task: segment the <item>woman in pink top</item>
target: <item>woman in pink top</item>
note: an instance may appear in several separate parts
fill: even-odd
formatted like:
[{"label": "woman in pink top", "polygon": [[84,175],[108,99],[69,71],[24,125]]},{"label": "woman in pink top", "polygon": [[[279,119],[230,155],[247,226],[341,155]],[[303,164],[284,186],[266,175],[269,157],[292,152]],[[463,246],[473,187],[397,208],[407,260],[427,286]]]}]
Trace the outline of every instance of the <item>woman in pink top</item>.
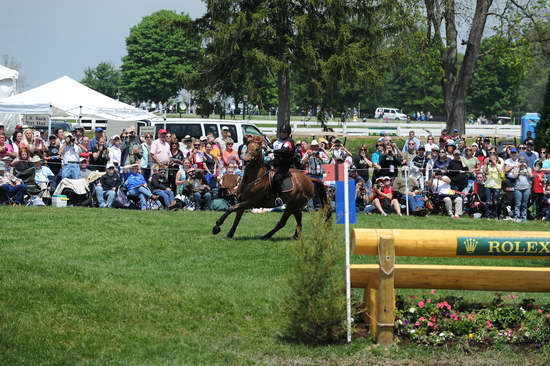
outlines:
[{"label": "woman in pink top", "polygon": [[232,139],[228,139],[225,150],[223,152],[223,158],[224,164],[226,168],[231,164],[236,164],[240,167],[241,162],[238,156],[238,155],[237,151],[233,150],[233,146],[234,144]]},{"label": "woman in pink top", "polygon": [[2,134],[0,134],[0,159],[2,159],[7,156],[14,158],[16,155],[11,145],[6,143],[6,136]]}]

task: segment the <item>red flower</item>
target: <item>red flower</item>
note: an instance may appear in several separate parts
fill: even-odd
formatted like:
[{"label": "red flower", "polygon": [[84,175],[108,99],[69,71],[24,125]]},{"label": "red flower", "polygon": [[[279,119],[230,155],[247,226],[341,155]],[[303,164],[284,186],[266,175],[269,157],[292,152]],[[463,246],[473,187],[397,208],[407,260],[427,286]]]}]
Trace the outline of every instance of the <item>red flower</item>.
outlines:
[{"label": "red flower", "polygon": [[419,301],[417,304],[417,305],[419,308],[423,308],[425,304],[424,301]]},{"label": "red flower", "polygon": [[436,290],[434,289],[433,288],[430,292],[432,295],[436,293]]},{"label": "red flower", "polygon": [[487,320],[487,328],[491,328],[492,326],[492,324],[490,320]]}]

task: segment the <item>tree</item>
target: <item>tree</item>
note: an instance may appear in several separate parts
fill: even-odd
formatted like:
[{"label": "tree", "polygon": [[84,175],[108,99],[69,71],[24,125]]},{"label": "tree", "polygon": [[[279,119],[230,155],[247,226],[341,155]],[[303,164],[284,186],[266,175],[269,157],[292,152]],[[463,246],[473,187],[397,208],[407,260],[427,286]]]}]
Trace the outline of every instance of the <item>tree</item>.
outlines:
[{"label": "tree", "polygon": [[517,109],[521,104],[520,85],[526,77],[533,62],[532,51],[528,43],[523,40],[509,40],[497,34],[482,41],[480,56],[477,60],[472,82],[467,100],[467,110],[475,115],[485,115],[489,117],[494,117]]},{"label": "tree", "polygon": [[535,142],[538,148],[544,147],[546,148],[550,148],[550,71],[547,76],[546,91],[544,99],[544,104],[542,112],[541,119],[538,123],[536,129],[536,137]]},{"label": "tree", "polygon": [[131,28],[130,33],[126,40],[128,55],[123,57],[122,74],[126,92],[133,101],[147,101],[164,102],[177,95],[180,90],[185,87],[185,75],[193,73],[201,57],[201,39],[193,25],[191,18],[187,15],[165,10],[161,10],[143,18],[139,24]]},{"label": "tree", "polygon": [[395,55],[401,51],[396,35],[406,31],[414,13],[413,1],[379,0],[374,5],[361,0],[205,0],[208,13],[197,23],[204,29],[207,46],[205,64],[200,75],[202,82],[217,90],[227,91],[237,85],[243,85],[252,78],[260,79],[270,77],[276,80],[278,101],[278,128],[289,122],[291,101],[290,88],[291,72],[298,71],[306,78],[311,97],[325,107],[345,87],[373,78],[381,77],[383,69],[392,63]]},{"label": "tree", "polygon": [[[472,79],[475,68],[475,63],[480,51],[481,42],[488,17],[493,16],[501,22],[493,29],[498,32],[510,32],[526,22],[534,24],[538,35],[545,34],[540,31],[539,22],[540,14],[546,14],[544,9],[546,2],[542,0],[512,0],[504,2],[502,9],[497,9],[492,13],[493,0],[475,0],[475,7],[471,10],[469,1],[445,0],[423,0],[426,8],[427,34],[427,40],[440,49],[440,59],[444,72],[442,83],[445,108],[447,116],[447,128],[465,131],[465,101]],[[459,29],[457,25],[457,19],[465,19],[469,27],[467,39],[461,41],[462,45],[466,45],[462,66],[458,64],[458,44]],[[545,41],[541,35],[538,41]],[[470,18],[469,13],[473,14]]]},{"label": "tree", "polygon": [[89,67],[84,71],[85,77],[81,81],[81,83],[95,90],[112,98],[120,98],[122,89],[122,79],[120,70],[111,64],[106,62],[101,62],[94,68]]}]

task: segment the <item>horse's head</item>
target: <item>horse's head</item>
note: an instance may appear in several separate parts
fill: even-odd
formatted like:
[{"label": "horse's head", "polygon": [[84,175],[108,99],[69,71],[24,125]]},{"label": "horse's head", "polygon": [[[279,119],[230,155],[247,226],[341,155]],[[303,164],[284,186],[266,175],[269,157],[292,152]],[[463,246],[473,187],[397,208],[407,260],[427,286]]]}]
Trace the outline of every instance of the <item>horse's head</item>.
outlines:
[{"label": "horse's head", "polygon": [[247,149],[244,159],[245,164],[250,164],[256,162],[261,162],[263,159],[263,152],[262,148],[263,142],[263,136],[251,136],[248,138]]}]

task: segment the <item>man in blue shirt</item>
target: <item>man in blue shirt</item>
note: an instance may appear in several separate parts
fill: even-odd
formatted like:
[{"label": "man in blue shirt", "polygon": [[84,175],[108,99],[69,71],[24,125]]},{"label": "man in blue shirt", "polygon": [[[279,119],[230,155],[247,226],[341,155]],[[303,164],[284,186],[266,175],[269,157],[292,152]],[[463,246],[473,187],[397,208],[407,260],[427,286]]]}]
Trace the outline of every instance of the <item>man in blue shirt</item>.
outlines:
[{"label": "man in blue shirt", "polygon": [[408,148],[408,143],[410,142],[414,142],[415,144],[414,151],[418,150],[418,149],[420,146],[420,140],[415,136],[415,132],[412,130],[410,131],[409,132],[409,137],[406,139],[402,149],[402,152],[406,152]]},{"label": "man in blue shirt", "polygon": [[103,136],[103,129],[99,127],[95,129],[95,138],[90,140],[88,146],[88,151],[90,151],[91,152],[93,148],[97,146],[101,137]]}]

